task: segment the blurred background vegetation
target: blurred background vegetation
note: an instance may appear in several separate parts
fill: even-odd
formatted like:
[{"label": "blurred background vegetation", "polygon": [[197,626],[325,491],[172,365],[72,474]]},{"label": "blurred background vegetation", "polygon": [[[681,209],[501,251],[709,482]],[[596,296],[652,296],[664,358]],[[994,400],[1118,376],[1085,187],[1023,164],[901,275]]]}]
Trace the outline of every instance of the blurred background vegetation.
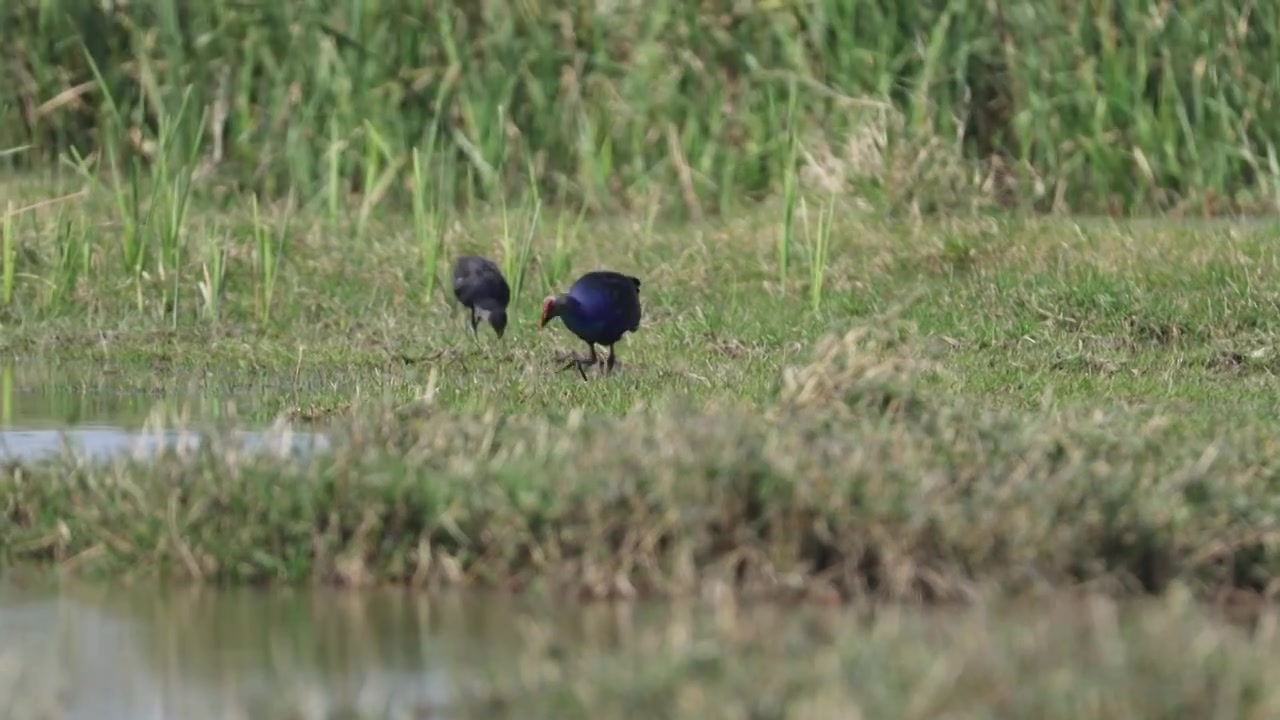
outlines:
[{"label": "blurred background vegetation", "polygon": [[525,194],[594,211],[650,205],[697,216],[778,191],[793,167],[805,184],[919,212],[993,206],[1049,211],[1128,213],[1136,211],[1267,212],[1280,203],[1280,100],[1280,5],[1255,2],[1192,3],[1181,0],[991,0],[634,1],[618,0],[295,0],[275,4],[238,0],[9,0],[0,7],[0,150],[14,169],[42,169],[72,151],[100,165],[107,156],[143,169],[165,151],[199,159],[199,173],[219,187],[271,197],[294,191],[309,199],[360,197],[407,204],[415,160],[438,203],[460,204]]}]

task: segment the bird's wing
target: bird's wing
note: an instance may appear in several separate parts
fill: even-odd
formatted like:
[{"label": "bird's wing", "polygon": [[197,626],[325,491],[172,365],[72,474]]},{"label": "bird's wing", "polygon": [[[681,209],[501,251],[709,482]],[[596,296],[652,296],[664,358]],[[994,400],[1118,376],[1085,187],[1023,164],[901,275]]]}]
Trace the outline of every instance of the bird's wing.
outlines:
[{"label": "bird's wing", "polygon": [[508,305],[510,300],[510,289],[505,279],[500,273],[494,272],[477,273],[473,278],[474,286],[473,291],[478,299],[483,298],[493,300],[504,307]]},{"label": "bird's wing", "polygon": [[472,257],[463,257],[456,262],[453,271],[453,290],[462,302],[471,303],[480,295],[484,281],[484,259]]},{"label": "bird's wing", "polygon": [[454,263],[452,270],[452,275],[455,282],[461,281],[475,272],[476,265],[478,259],[470,256],[459,257]]},{"label": "bird's wing", "polygon": [[637,280],[627,275],[615,274],[610,276],[604,285],[607,296],[611,305],[616,308],[621,309],[626,308],[638,303],[639,286]]},{"label": "bird's wing", "polygon": [[455,295],[461,299],[465,297],[470,284],[471,275],[465,267],[456,266],[452,278],[452,285]]},{"label": "bird's wing", "polygon": [[510,300],[510,288],[507,281],[495,264],[486,275],[486,281],[489,295],[500,302],[504,306],[508,304]]},{"label": "bird's wing", "polygon": [[473,304],[486,300],[493,300],[505,307],[510,302],[510,289],[501,272],[493,262],[483,258],[468,257],[459,260],[455,266],[453,281],[455,292],[464,302]]},{"label": "bird's wing", "polygon": [[596,272],[583,277],[571,290],[588,317],[596,321],[611,324],[630,320],[639,308],[638,287],[634,280],[628,276],[613,272]]}]

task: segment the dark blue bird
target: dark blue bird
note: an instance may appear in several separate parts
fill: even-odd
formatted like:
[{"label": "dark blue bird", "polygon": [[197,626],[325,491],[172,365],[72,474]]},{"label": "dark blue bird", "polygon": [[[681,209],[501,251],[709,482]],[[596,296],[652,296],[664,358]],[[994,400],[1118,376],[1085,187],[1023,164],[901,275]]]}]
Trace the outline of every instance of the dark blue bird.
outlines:
[{"label": "dark blue bird", "polygon": [[638,278],[611,271],[591,271],[579,277],[566,293],[549,296],[543,302],[540,327],[544,327],[552,319],[558,317],[573,334],[588,344],[590,351],[589,359],[574,358],[563,369],[576,365],[585,382],[584,364],[599,365],[595,344],[606,346],[610,349],[606,365],[606,374],[612,373],[615,363],[614,345],[627,333],[638,331],[641,315],[639,292],[641,282]]},{"label": "dark blue bird", "polygon": [[510,299],[510,287],[496,264],[485,258],[473,256],[462,256],[455,261],[452,272],[454,298],[469,311],[471,328],[474,336],[479,322],[488,321],[499,338],[503,336],[507,322],[507,309]]}]

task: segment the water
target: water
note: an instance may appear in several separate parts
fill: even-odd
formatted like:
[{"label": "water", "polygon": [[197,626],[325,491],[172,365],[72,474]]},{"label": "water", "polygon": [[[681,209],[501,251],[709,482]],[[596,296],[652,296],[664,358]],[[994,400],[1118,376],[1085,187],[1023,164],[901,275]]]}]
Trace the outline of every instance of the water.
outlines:
[{"label": "water", "polygon": [[[190,450],[203,440],[201,434],[188,430],[126,430],[115,426],[88,425],[63,430],[22,427],[5,427],[0,430],[0,462],[30,462],[69,451],[79,456],[95,460],[104,460],[123,455],[146,458],[165,448]],[[232,435],[244,450],[295,455],[305,452],[329,449],[327,437],[315,433],[299,432],[236,431]]]},{"label": "water", "polygon": [[447,659],[456,648],[485,637],[489,620],[506,611],[496,603],[428,601],[424,595],[399,592],[349,594],[337,591],[169,590],[114,587],[61,592],[8,588],[0,602],[0,717],[22,720],[57,717],[72,720],[144,720],[249,717],[453,717],[448,710],[453,701]]},{"label": "water", "polygon": [[[266,418],[254,418],[255,402],[252,396],[228,396],[211,392],[184,392],[161,397],[140,390],[116,391],[107,386],[89,384],[85,379],[40,367],[23,365],[0,368],[0,462],[30,462],[68,451],[89,459],[103,460],[124,454],[142,459],[166,448],[191,449],[203,440],[201,434],[191,429],[174,429],[168,418],[179,417],[184,424],[225,419],[233,407],[242,424],[267,426]],[[330,443],[322,434],[284,428],[272,429],[240,429],[232,435],[245,450],[292,454],[327,449]]]},{"label": "water", "polygon": [[[1277,634],[1234,626],[1184,604],[1058,602],[969,609],[883,608],[870,615],[847,609],[773,604],[699,603],[579,604],[477,593],[434,595],[419,590],[257,589],[54,583],[0,575],[0,719],[20,720],[408,719],[500,718],[509,720],[650,717],[943,717],[949,708],[989,717],[1080,717],[1080,696],[1110,698],[1092,706],[1126,707],[1151,718],[1221,682],[1223,698],[1247,688],[1268,687]],[[1217,675],[1204,677],[1210,657]]]},{"label": "water", "polygon": [[[452,718],[493,716],[465,700],[481,696],[489,678],[539,665],[552,655],[542,650],[548,637],[578,653],[589,647],[605,656],[645,631],[666,633],[681,622],[681,614],[670,606],[563,605],[484,594],[434,596],[413,590],[347,591],[333,589],[283,590],[134,587],[93,585],[60,588],[0,581],[0,716],[9,720],[201,720],[217,718]],[[509,708],[506,717],[523,717]]]}]

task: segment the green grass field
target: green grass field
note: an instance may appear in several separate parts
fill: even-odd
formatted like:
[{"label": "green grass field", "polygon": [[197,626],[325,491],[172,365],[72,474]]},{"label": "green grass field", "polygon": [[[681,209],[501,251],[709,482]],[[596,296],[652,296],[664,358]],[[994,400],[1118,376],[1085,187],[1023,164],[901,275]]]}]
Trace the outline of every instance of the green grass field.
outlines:
[{"label": "green grass field", "polygon": [[[8,469],[0,483],[10,500],[2,529],[5,562],[54,561],[84,571],[159,573],[238,581],[301,580],[557,587],[596,596],[677,594],[720,583],[751,592],[893,598],[964,598],[996,584],[1007,590],[1091,583],[1125,592],[1188,582],[1206,594],[1267,588],[1277,562],[1271,535],[1277,337],[1275,225],[1160,221],[961,219],[911,222],[820,200],[797,203],[792,232],[783,234],[780,204],[694,225],[564,216],[524,206],[486,217],[457,216],[437,242],[421,243],[412,218],[383,213],[363,231],[378,241],[353,247],[350,228],[298,209],[192,206],[171,264],[163,264],[162,243],[144,246],[145,270],[125,275],[108,195],[94,192],[20,214],[8,223],[5,354],[64,368],[69,385],[171,393],[194,388],[251,400],[246,421],[288,417],[338,438],[335,454],[294,462],[219,449],[97,468],[66,460]],[[586,350],[559,323],[536,329],[539,300],[583,271],[602,266],[642,277],[643,327],[620,343],[621,373],[585,382],[556,363],[557,353]],[[490,254],[520,283],[503,341],[485,326],[474,340],[446,296],[447,262],[463,251]],[[25,205],[61,192],[14,181]]]}]

